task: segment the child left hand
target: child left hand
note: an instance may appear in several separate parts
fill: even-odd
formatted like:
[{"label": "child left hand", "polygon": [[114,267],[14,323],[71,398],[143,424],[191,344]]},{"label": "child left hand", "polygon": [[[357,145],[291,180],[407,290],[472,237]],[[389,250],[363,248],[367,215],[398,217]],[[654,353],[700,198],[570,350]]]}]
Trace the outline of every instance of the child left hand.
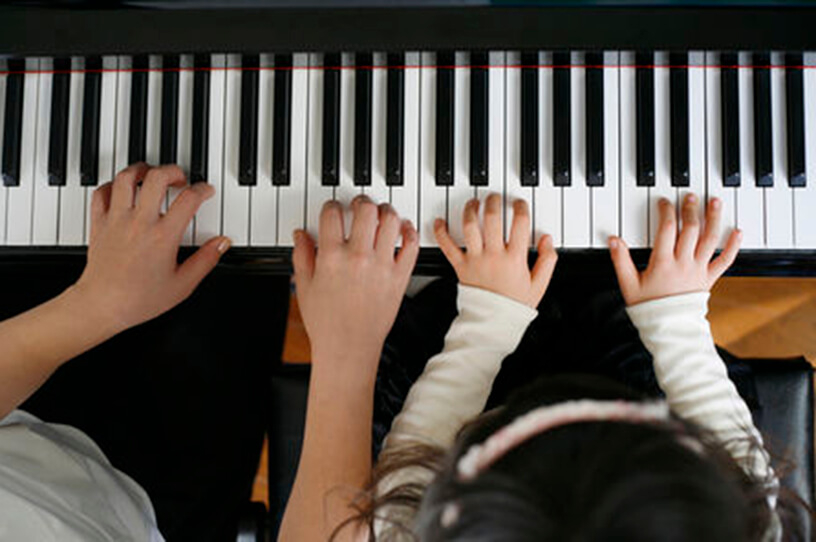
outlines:
[{"label": "child left hand", "polygon": [[509,242],[504,243],[501,210],[502,200],[498,194],[490,194],[486,199],[484,217],[484,233],[480,230],[478,217],[479,199],[472,199],[467,203],[463,213],[463,230],[467,252],[463,252],[449,234],[444,220],[438,218],[434,225],[436,238],[440,248],[456,272],[458,279],[462,284],[482,288],[505,296],[535,308],[543,297],[552,276],[557,259],[557,255],[549,235],[542,236],[538,244],[538,258],[531,272],[528,266],[528,252],[531,239],[531,228],[528,206],[524,200],[514,201],[514,213]]}]

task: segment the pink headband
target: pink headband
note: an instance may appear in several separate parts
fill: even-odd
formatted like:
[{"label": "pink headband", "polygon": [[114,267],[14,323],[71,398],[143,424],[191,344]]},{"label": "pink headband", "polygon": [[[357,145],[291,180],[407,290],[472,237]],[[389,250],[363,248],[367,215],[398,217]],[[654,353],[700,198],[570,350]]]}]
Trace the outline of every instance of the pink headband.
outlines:
[{"label": "pink headband", "polygon": [[536,435],[553,428],[574,423],[604,421],[623,421],[629,423],[645,423],[670,420],[670,409],[664,401],[654,402],[602,401],[594,400],[578,400],[564,402],[535,409],[519,417],[493,434],[484,443],[472,445],[459,460],[456,467],[459,480],[471,480],[489,467],[510,450]]}]

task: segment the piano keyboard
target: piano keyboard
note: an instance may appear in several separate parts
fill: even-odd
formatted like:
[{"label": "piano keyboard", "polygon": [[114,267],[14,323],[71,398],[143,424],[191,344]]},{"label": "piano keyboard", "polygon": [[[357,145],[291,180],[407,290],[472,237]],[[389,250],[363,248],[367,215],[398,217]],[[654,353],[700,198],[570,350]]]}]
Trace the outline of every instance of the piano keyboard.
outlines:
[{"label": "piano keyboard", "polygon": [[[218,194],[203,205],[185,235],[184,245],[197,245],[218,234],[230,235],[236,247],[290,247],[292,230],[305,227],[315,235],[320,207],[331,198],[347,204],[358,193],[389,203],[418,226],[422,247],[434,247],[433,218],[446,217],[454,237],[461,241],[461,213],[466,200],[494,191],[504,195],[506,226],[512,199],[526,199],[531,209],[534,244],[542,233],[550,233],[561,248],[604,248],[608,235],[620,235],[633,247],[650,247],[655,235],[658,198],[665,197],[676,203],[689,191],[723,200],[725,229],[742,228],[745,249],[816,249],[816,74],[816,53],[692,52],[455,51],[450,52],[149,55],[11,59],[0,61],[0,151],[0,246],[83,246],[88,240],[90,200],[93,189],[131,162],[179,163],[193,181],[214,184]],[[180,189],[173,189],[166,203],[170,205]]]}]

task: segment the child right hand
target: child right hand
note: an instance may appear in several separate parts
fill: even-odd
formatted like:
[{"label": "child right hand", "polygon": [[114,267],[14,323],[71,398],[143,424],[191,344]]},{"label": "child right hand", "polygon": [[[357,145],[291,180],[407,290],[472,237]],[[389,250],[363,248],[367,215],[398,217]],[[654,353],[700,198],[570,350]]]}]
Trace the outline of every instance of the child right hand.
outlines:
[{"label": "child right hand", "polygon": [[632,260],[626,245],[620,237],[609,237],[609,245],[612,259],[620,287],[627,307],[646,301],[679,294],[700,291],[709,291],[718,278],[727,270],[736,258],[741,240],[741,232],[737,229],[732,231],[724,249],[719,256],[711,261],[718,244],[721,209],[721,202],[715,198],[710,201],[706,213],[706,224],[700,236],[700,228],[697,197],[689,193],[684,200],[681,214],[683,225],[678,236],[674,207],[668,200],[662,199],[659,204],[660,220],[658,231],[647,268],[643,273],[639,273]]},{"label": "child right hand", "polygon": [[528,266],[528,251],[530,244],[531,228],[529,212],[526,202],[520,199],[514,202],[514,213],[509,242],[504,243],[501,209],[502,202],[499,194],[490,194],[486,199],[484,217],[484,235],[480,229],[478,217],[479,199],[472,199],[466,204],[463,214],[463,230],[467,252],[462,251],[447,231],[447,223],[441,219],[435,220],[434,233],[440,248],[454,269],[461,283],[495,292],[535,308],[543,296],[554,271],[557,255],[549,235],[543,235],[538,244],[538,258],[531,273]]}]

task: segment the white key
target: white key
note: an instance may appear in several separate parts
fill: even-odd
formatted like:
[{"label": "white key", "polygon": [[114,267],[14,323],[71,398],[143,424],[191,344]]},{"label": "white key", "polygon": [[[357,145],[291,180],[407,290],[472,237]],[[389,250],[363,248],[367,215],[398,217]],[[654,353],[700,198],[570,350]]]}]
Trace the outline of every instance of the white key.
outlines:
[{"label": "white key", "polygon": [[[741,182],[737,194],[737,225],[743,232],[742,248],[750,249],[764,247],[764,191],[756,186],[755,163],[755,156],[753,70],[749,68],[739,68],[738,73],[739,101],[740,133],[740,172]],[[752,62],[751,53],[739,52],[739,62],[741,66],[750,66]]]},{"label": "white key", "polygon": [[290,186],[277,187],[279,204],[278,211],[277,245],[291,247],[293,244],[292,237],[293,231],[307,226],[306,213],[307,197],[307,158],[309,154],[307,138],[309,131],[309,97],[310,81],[309,55],[305,53],[293,54],[291,105],[290,174]]},{"label": "white key", "polygon": [[637,186],[637,164],[636,81],[635,54],[631,52],[620,52],[621,67],[619,72],[620,82],[620,172],[620,200],[621,236],[630,248],[643,248],[649,246],[649,225],[648,220],[649,188]]},{"label": "white key", "polygon": [[[505,166],[504,142],[505,138],[505,109],[506,105],[505,94],[506,61],[504,52],[489,52],[489,60],[490,67],[488,72],[488,186],[476,188],[476,195],[483,202],[488,193],[497,193],[503,197]],[[504,205],[502,205],[502,212],[504,215]]]},{"label": "white key", "polygon": [[677,189],[671,185],[671,118],[669,54],[665,52],[655,52],[654,85],[654,125],[655,141],[654,145],[655,153],[655,186],[650,188],[649,237],[650,246],[654,246],[660,218],[658,204],[661,198],[668,199],[673,205],[677,206]]},{"label": "white key", "polygon": [[353,214],[350,208],[350,204],[354,197],[362,193],[362,188],[354,185],[355,111],[355,93],[356,89],[355,58],[353,53],[341,53],[341,62],[344,68],[340,70],[340,130],[339,134],[340,140],[339,175],[338,185],[334,191],[334,196],[344,207],[344,230],[347,237],[350,233]]},{"label": "white key", "polygon": [[48,172],[50,137],[50,128],[53,73],[49,73],[54,69],[53,58],[43,58],[40,62],[40,69],[43,73],[39,75],[38,105],[37,112],[36,158],[34,180],[33,220],[32,245],[56,245],[59,202],[59,187],[48,185]]},{"label": "white key", "polygon": [[320,213],[324,203],[334,198],[334,188],[322,186],[322,147],[324,84],[323,55],[319,53],[311,53],[309,74],[308,133],[309,137],[307,163],[307,228],[312,237],[319,243],[318,234]]},{"label": "white key", "polygon": [[468,200],[475,196],[475,189],[470,184],[470,89],[471,85],[470,54],[466,52],[455,52],[456,69],[454,69],[454,137],[453,160],[453,186],[448,188],[448,206],[449,230],[452,237],[460,246],[464,246],[464,238],[462,224],[464,207]]},{"label": "white key", "polygon": [[[145,154],[146,162],[151,165],[160,165],[161,123],[162,98],[162,84],[163,74],[161,70],[162,66],[162,58],[158,55],[149,55],[149,65],[147,95]],[[167,213],[167,198],[162,202],[161,213]]]},{"label": "white key", "polygon": [[19,186],[8,188],[7,244],[12,245],[27,245],[31,244],[32,222],[32,213],[34,189],[34,172],[36,153],[37,112],[39,73],[39,59],[30,58],[25,61],[25,68],[27,72],[24,76],[24,97],[23,106],[20,161]]},{"label": "white key", "polygon": [[447,212],[447,187],[435,185],[436,113],[436,53],[430,52],[423,52],[421,56],[422,63],[420,89],[420,101],[421,105],[420,116],[421,143],[420,148],[420,191],[419,226],[420,243],[422,247],[437,247],[433,227],[435,218],[441,218],[450,221]]},{"label": "white key", "polygon": [[780,249],[793,248],[793,194],[788,184],[786,104],[785,67],[784,53],[774,52],[771,58],[773,66],[780,66],[771,69],[771,93],[773,172],[773,187],[765,188],[765,231],[767,248]]},{"label": "white key", "polygon": [[705,102],[706,106],[707,156],[707,195],[706,202],[716,197],[721,200],[720,240],[718,247],[723,248],[730,232],[736,225],[736,188],[723,186],[723,175],[724,167],[722,150],[723,142],[723,128],[721,120],[722,111],[721,104],[721,83],[720,54],[715,52],[706,52],[706,73],[705,77],[706,91]]},{"label": "white key", "polygon": [[[178,118],[177,135],[177,160],[178,164],[188,176],[191,163],[192,123],[193,88],[194,73],[193,69],[193,55],[181,55],[179,62],[180,69],[179,74]],[[194,217],[185,230],[181,244],[186,247],[193,244]],[[178,195],[186,187],[170,187],[168,194],[168,204],[170,208]]]},{"label": "white key", "polygon": [[[5,113],[6,95],[7,79],[8,75],[5,72],[9,69],[6,60],[0,59],[0,127],[5,127]],[[6,219],[7,189],[1,179],[0,181],[0,245],[6,245]],[[0,128],[0,164],[2,164],[3,154],[3,149],[4,129]]]},{"label": "white key", "polygon": [[591,246],[590,220],[591,210],[590,190],[586,183],[586,95],[584,59],[585,55],[581,52],[572,52],[571,57],[572,67],[570,71],[571,103],[571,185],[563,188],[563,247],[584,248]]},{"label": "white key", "polygon": [[275,246],[277,237],[277,222],[278,190],[272,183],[273,108],[274,100],[274,85],[275,71],[270,69],[273,65],[273,54],[260,54],[260,62],[258,102],[259,127],[258,133],[257,184],[252,190],[251,209],[250,246]]},{"label": "white key", "polygon": [[539,185],[535,190],[535,212],[534,216],[535,240],[536,246],[541,235],[550,233],[554,246],[561,246],[563,241],[562,228],[562,198],[563,188],[554,186],[553,168],[553,71],[551,67],[553,62],[552,53],[539,53],[539,66],[547,66],[538,69],[539,81],[539,120],[538,124],[539,134],[538,174]]},{"label": "white key", "polygon": [[809,52],[804,54],[804,63],[809,69],[803,69],[805,129],[805,159],[806,187],[793,189],[794,197],[795,245],[797,249],[816,249],[816,184],[816,53]]},{"label": "white key", "polygon": [[128,56],[120,56],[118,60],[117,99],[117,110],[114,169],[118,173],[129,165],[129,142],[130,120],[131,87],[132,79],[132,57]]},{"label": "white key", "polygon": [[705,92],[705,53],[697,51],[689,52],[688,84],[689,138],[688,146],[689,150],[689,187],[678,189],[678,202],[682,202],[687,193],[692,193],[696,195],[700,204],[698,208],[698,217],[702,222],[704,215],[706,171],[705,146],[706,139],[705,114],[706,101]]},{"label": "white key", "polygon": [[224,115],[224,158],[223,181],[223,234],[230,237],[234,246],[244,246],[248,245],[249,229],[250,201],[250,186],[240,186],[238,175],[240,155],[241,128],[241,88],[242,82],[241,55],[231,53],[227,58],[226,85],[226,97]]},{"label": "white key", "polygon": [[403,186],[397,186],[391,187],[391,203],[401,218],[410,220],[418,228],[419,173],[420,169],[419,155],[420,138],[420,52],[409,52],[405,54],[404,93],[404,114],[403,118],[404,126],[403,153]]},{"label": "white key", "polygon": [[222,234],[222,201],[224,197],[223,179],[224,145],[224,121],[226,70],[226,56],[222,54],[213,54],[211,58],[209,109],[208,129],[209,133],[208,152],[208,181],[215,189],[215,195],[201,205],[197,214],[194,231],[194,243],[200,246],[213,237]]},{"label": "white key", "polygon": [[[506,52],[507,66],[505,73],[505,97],[506,101],[504,134],[505,140],[505,175],[504,198],[504,240],[509,240],[514,215],[513,210],[514,201],[518,199],[526,201],[532,218],[535,217],[535,196],[534,187],[521,185],[521,115],[522,61],[520,52]],[[534,218],[531,222],[531,233],[533,226]]]},{"label": "white key", "polygon": [[83,111],[84,82],[85,74],[80,71],[84,68],[84,59],[80,57],[73,57],[72,62],[72,71],[70,78],[66,174],[66,185],[60,189],[60,206],[58,236],[58,244],[72,246],[82,245],[86,243],[86,221],[90,223],[89,210],[86,204],[86,188],[81,185],[80,173],[82,121]]},{"label": "white key", "polygon": [[[117,111],[117,75],[118,58],[114,56],[105,56],[102,60],[103,71],[101,77],[100,110],[98,165],[97,181],[99,185],[113,180],[116,173],[114,163]],[[90,216],[91,204],[95,187],[89,186],[84,188],[85,192],[85,204],[86,214],[84,243],[88,245],[90,238],[91,221]]]},{"label": "white key", "polygon": [[372,123],[371,132],[372,136],[371,147],[372,156],[371,169],[371,186],[362,188],[364,193],[377,203],[390,202],[391,195],[389,188],[386,184],[386,122],[387,84],[386,53],[373,53],[373,59],[375,68],[372,73]]},{"label": "white key", "polygon": [[619,56],[618,52],[605,52],[603,56],[604,64],[603,74],[604,94],[604,187],[590,187],[592,195],[592,220],[593,228],[591,242],[593,248],[607,248],[609,235],[619,235],[618,211],[619,207],[619,140],[618,136],[619,122],[619,111],[618,72]]}]

